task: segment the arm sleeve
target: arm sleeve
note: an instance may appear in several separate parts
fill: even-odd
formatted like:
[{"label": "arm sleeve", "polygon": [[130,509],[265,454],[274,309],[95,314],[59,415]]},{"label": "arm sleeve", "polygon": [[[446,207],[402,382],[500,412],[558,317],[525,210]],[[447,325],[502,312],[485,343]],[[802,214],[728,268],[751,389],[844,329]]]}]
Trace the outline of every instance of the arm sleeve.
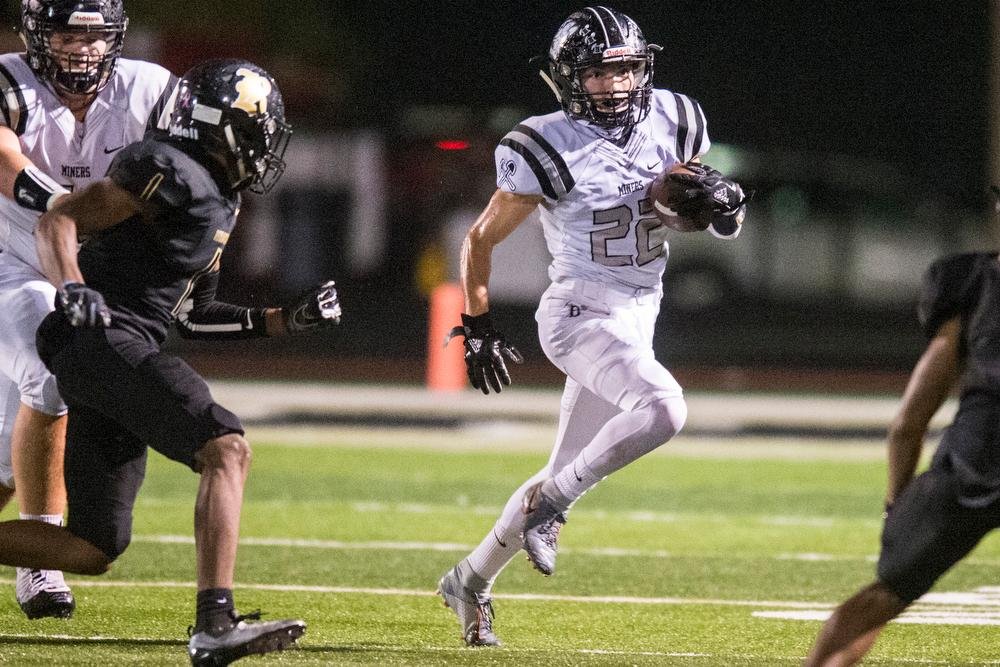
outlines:
[{"label": "arm sleeve", "polygon": [[264,308],[249,308],[218,301],[215,298],[219,277],[218,271],[204,275],[199,279],[189,298],[182,303],[175,321],[178,332],[183,338],[207,340],[228,340],[254,338],[266,336]]},{"label": "arm sleeve", "polygon": [[942,324],[957,315],[965,315],[971,306],[970,299],[979,273],[976,269],[984,255],[980,253],[965,253],[944,258],[933,263],[925,273],[919,299],[917,311],[922,332],[929,339],[933,338]]}]

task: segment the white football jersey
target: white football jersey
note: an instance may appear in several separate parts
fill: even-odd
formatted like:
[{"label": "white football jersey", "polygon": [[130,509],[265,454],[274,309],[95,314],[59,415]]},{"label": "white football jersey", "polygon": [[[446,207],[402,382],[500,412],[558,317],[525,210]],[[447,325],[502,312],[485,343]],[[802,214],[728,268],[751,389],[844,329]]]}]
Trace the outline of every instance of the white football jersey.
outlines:
[{"label": "white football jersey", "polygon": [[[151,63],[120,58],[111,79],[88,109],[84,122],[78,122],[45,82],[39,79],[28,65],[23,54],[9,53],[0,55],[0,121],[19,136],[22,152],[43,172],[69,190],[82,188],[104,176],[116,152],[126,145],[141,139],[147,127],[163,126],[161,119],[178,79],[164,68]],[[39,269],[33,234],[39,213],[22,207],[10,199],[0,196],[0,246],[2,250]]]},{"label": "white football jersey", "polygon": [[540,216],[548,249],[553,259],[549,269],[549,279],[580,278],[638,288],[654,288],[660,285],[668,254],[665,229],[655,215],[647,190],[655,176],[679,162],[687,162],[707,152],[710,146],[705,118],[700,105],[689,97],[665,90],[653,90],[649,115],[634,127],[624,146],[614,145],[589,124],[571,119],[562,111],[526,119],[503,138],[496,150],[497,188],[518,194],[543,196]]}]

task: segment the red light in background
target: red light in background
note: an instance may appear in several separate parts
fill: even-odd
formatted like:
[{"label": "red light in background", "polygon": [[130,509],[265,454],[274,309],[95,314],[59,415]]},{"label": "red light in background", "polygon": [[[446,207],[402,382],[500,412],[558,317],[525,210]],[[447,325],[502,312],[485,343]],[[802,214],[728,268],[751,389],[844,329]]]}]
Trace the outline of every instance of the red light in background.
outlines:
[{"label": "red light in background", "polygon": [[469,141],[457,139],[449,139],[445,140],[440,140],[435,143],[436,148],[447,151],[465,150],[469,148],[470,144]]}]

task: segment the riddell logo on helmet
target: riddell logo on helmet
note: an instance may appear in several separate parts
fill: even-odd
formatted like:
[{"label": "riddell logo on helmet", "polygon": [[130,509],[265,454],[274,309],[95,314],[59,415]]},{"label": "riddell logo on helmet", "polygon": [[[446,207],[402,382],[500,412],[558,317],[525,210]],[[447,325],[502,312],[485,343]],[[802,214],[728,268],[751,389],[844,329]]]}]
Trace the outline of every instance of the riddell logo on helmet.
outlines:
[{"label": "riddell logo on helmet", "polygon": [[632,47],[629,47],[618,47],[607,49],[603,52],[603,57],[606,58],[634,55],[634,51]]},{"label": "riddell logo on helmet", "polygon": [[178,124],[171,124],[169,127],[169,135],[178,136],[186,139],[199,140],[199,133],[197,128],[191,127],[185,127]]},{"label": "riddell logo on helmet", "polygon": [[105,23],[103,15],[99,12],[83,12],[77,11],[72,14],[67,21],[67,25],[71,26],[102,25]]}]

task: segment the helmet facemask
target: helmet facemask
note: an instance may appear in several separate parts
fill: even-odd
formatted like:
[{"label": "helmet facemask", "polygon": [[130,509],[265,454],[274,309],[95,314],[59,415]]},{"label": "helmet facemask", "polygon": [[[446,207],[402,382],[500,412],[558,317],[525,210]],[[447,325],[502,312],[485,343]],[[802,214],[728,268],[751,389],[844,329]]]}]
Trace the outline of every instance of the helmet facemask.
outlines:
[{"label": "helmet facemask", "polygon": [[[29,66],[60,95],[96,96],[109,82],[121,53],[128,21],[120,2],[112,0],[71,2],[28,0],[23,3],[22,20],[22,37],[25,42]],[[82,40],[89,42],[104,40],[106,47],[103,53],[81,53],[75,47],[65,52],[61,47],[63,42]],[[89,51],[98,50],[92,44]]]},{"label": "helmet facemask", "polygon": [[[579,63],[568,67],[563,64],[555,64],[565,75],[570,90],[566,110],[573,117],[589,121],[600,127],[611,130],[622,128],[627,130],[643,120],[649,113],[652,85],[653,53],[649,52],[639,57],[615,57]],[[632,68],[633,86],[627,91],[617,91],[610,93],[593,93],[588,91],[584,83],[584,76],[591,67]]]},{"label": "helmet facemask", "polygon": [[260,113],[254,116],[234,114],[232,122],[224,127],[223,131],[229,149],[233,155],[232,170],[240,180],[235,189],[245,187],[252,192],[262,195],[272,189],[284,172],[286,164],[283,158],[291,133],[291,127],[282,120],[266,113]]}]

